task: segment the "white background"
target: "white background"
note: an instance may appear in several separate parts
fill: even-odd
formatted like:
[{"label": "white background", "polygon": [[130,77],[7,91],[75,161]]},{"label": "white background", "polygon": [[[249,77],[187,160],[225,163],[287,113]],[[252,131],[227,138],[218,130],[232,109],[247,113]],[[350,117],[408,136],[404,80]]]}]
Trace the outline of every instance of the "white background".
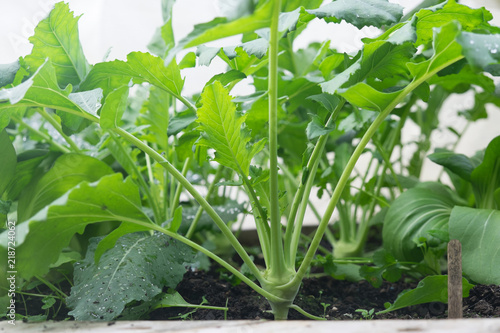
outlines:
[{"label": "white background", "polygon": [[[106,56],[108,60],[125,59],[128,53],[134,51],[147,51],[147,46],[156,28],[162,25],[160,0],[68,0],[70,7],[77,15],[82,15],[79,22],[79,31],[86,56],[91,64],[102,61]],[[13,62],[20,56],[28,55],[32,47],[28,41],[37,23],[48,14],[56,0],[0,0],[0,64]],[[360,38],[367,36],[372,37],[377,35],[378,30],[374,28],[364,28],[361,32],[347,24],[327,24],[323,21],[316,19],[298,40],[296,47],[301,47],[312,41],[330,38],[333,46],[340,51],[353,52],[361,46]],[[208,21],[221,14],[216,0],[178,0],[174,7],[174,32],[177,41],[190,32],[194,24]],[[471,126],[457,148],[458,152],[470,155],[476,150],[484,148],[491,139],[500,134],[500,113],[497,108],[489,107],[489,120],[479,121]],[[212,66],[183,70],[186,80],[184,93],[187,95],[200,91],[204,84],[211,76],[224,70],[225,66],[221,61],[215,60]],[[450,100],[441,113],[441,124],[443,128],[449,125],[459,129],[465,125],[464,119],[456,116],[456,111],[473,106],[473,99],[471,95],[459,95]],[[475,8],[484,6],[490,10],[495,17],[493,21],[496,25],[500,25],[500,0],[479,1],[468,0],[460,2]],[[444,129],[433,137],[433,146],[443,147],[452,142],[453,137]],[[436,171],[429,161],[424,168],[424,179],[435,179]],[[405,7],[407,11],[420,2],[412,0],[399,0],[395,1]],[[410,126],[405,130],[406,140],[410,141],[415,138],[414,129]],[[234,45],[238,40],[238,36],[221,41],[226,45]],[[238,87],[232,92],[244,91],[245,87]]]}]

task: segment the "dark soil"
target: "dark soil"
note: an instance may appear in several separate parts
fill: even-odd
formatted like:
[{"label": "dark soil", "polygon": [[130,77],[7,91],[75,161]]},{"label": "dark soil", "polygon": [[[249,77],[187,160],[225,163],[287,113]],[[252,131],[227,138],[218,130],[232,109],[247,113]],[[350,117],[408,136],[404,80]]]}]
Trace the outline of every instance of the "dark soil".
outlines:
[{"label": "dark soil", "polygon": [[[158,309],[152,312],[149,319],[156,320],[182,319],[205,320],[239,319],[270,319],[274,317],[267,311],[271,308],[265,299],[243,283],[233,285],[227,277],[214,269],[208,272],[204,271],[188,271],[176,289],[188,303],[200,304],[205,298],[209,305],[223,307],[227,305],[229,311],[199,309],[173,308]],[[362,319],[362,314],[355,311],[359,309],[369,310],[374,309],[374,313],[385,309],[384,302],[393,302],[401,291],[417,287],[415,283],[408,283],[401,281],[394,283],[384,282],[380,288],[375,288],[365,281],[355,282],[342,281],[327,277],[305,279],[294,302],[308,312],[318,316],[324,316],[330,320],[351,320]],[[469,297],[463,300],[464,318],[500,317],[500,286],[492,285],[477,285],[470,292]],[[57,320],[69,320],[68,309],[59,300],[47,310],[42,310],[43,303],[41,297],[24,295],[18,299],[17,314],[28,315],[29,321],[50,319]],[[386,314],[374,315],[373,319],[418,319],[447,318],[447,305],[440,303],[430,303],[394,311]],[[297,320],[307,319],[296,311],[290,310],[288,319]],[[32,292],[39,295],[52,292],[43,285]],[[69,295],[70,285],[66,283],[58,286]]]},{"label": "dark soil", "polygon": [[[187,318],[197,320],[222,320],[226,314],[226,319],[273,319],[272,313],[267,312],[270,308],[266,300],[243,283],[234,286],[229,282],[220,278],[219,274],[215,272],[196,271],[187,273],[176,290],[190,303],[200,304],[204,297],[211,306],[226,306],[227,301],[228,311],[199,309],[195,311],[178,308],[168,308],[156,310],[151,314],[150,319],[157,320],[165,320],[183,315]],[[297,297],[295,303],[310,313],[321,316],[325,315],[328,320],[345,320],[362,319],[362,315],[355,310],[362,309],[369,310],[374,309],[374,313],[384,310],[384,302],[394,302],[400,292],[406,289],[415,288],[416,284],[402,282],[392,283],[384,282],[380,288],[375,288],[365,281],[356,283],[337,280],[327,277],[321,278],[305,279]],[[470,296],[463,300],[464,317],[469,318],[500,317],[500,286],[477,285],[470,292]],[[447,318],[447,305],[440,303],[429,303],[374,316],[373,319],[416,319]],[[289,319],[302,320],[306,318],[294,310],[290,310]]]}]

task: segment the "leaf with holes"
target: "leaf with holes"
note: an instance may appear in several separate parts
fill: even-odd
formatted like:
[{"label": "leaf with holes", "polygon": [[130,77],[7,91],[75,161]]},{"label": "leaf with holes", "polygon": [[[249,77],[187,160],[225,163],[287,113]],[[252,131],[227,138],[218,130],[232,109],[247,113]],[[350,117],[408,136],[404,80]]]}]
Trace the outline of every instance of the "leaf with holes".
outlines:
[{"label": "leaf with holes", "polygon": [[122,236],[113,248],[104,253],[96,266],[94,259],[94,253],[101,238],[95,238],[91,239],[85,259],[74,264],[74,277],[75,283],[67,300],[67,304],[73,310],[68,313],[78,320],[101,320],[108,321],[119,317],[126,305],[134,301],[149,301],[161,292],[164,287],[175,288],[182,278],[186,270],[184,264],[193,260],[195,254],[189,247],[162,234],[135,233]]},{"label": "leaf with holes", "polygon": [[397,23],[403,15],[403,7],[385,0],[337,0],[314,10],[308,10],[307,12],[320,18],[324,18],[328,21],[331,21],[339,23],[343,20],[354,25],[360,29],[366,26],[382,27],[384,25],[388,25]]}]

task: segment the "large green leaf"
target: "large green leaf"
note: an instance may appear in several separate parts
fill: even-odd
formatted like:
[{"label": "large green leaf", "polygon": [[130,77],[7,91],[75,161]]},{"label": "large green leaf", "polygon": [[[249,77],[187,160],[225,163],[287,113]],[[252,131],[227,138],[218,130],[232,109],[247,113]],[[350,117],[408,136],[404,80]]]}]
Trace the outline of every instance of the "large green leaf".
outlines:
[{"label": "large green leaf", "polygon": [[[112,174],[102,178],[97,182],[91,184],[84,182],[71,190],[42,210],[27,222],[19,224],[16,231],[16,265],[19,276],[28,279],[36,275],[42,275],[48,272],[50,264],[56,262],[62,249],[68,245],[73,236],[77,233],[82,233],[88,224],[107,221],[124,221],[142,223],[152,223],[148,217],[141,209],[141,201],[138,189],[131,179],[123,180],[122,174]],[[0,236],[0,254],[6,258],[7,240],[7,232],[3,232]]]},{"label": "large green leaf", "polygon": [[185,245],[163,234],[134,233],[124,236],[118,240],[116,246],[103,254],[98,264],[94,263],[94,253],[101,238],[92,238],[84,260],[76,263],[74,277],[75,283],[67,300],[68,307],[74,309],[68,313],[78,320],[112,320],[120,316],[126,305],[134,301],[150,301],[161,292],[164,287],[175,288],[182,278],[186,270],[184,263],[190,262],[194,257],[193,251]]},{"label": "large green leaf", "polygon": [[[406,65],[415,80],[430,76],[441,69],[456,62],[462,58],[460,45],[455,40],[460,31],[460,27],[457,22],[452,22],[439,28],[434,28],[434,36],[433,45],[434,53],[430,59],[419,63],[408,62]],[[388,92],[382,92],[376,89],[364,82],[361,82],[347,88],[339,89],[343,84],[350,84],[358,71],[359,70],[351,71],[347,81],[339,85],[337,81],[333,86],[339,93],[351,103],[363,108],[371,110],[380,111],[385,109],[400,95],[400,91],[390,93]],[[322,86],[323,90],[328,89],[331,94],[332,87],[331,82],[327,82]],[[404,56],[400,61],[404,61]],[[357,65],[361,69],[362,65]]]},{"label": "large green leaf", "polygon": [[[398,77],[401,79],[407,79],[409,75],[406,64],[410,62],[415,50],[412,44],[411,35],[409,40],[403,41],[376,40],[365,45],[361,57],[343,72],[337,75],[332,79],[321,84],[323,91],[327,93],[333,94],[340,88],[346,88],[355,84],[366,82],[366,80],[378,82],[380,89],[389,87],[381,84],[384,79]],[[386,36],[389,40],[392,37]]]},{"label": "large green leaf", "polygon": [[482,69],[496,76],[500,75],[500,35],[487,35],[465,32],[462,33],[457,40],[462,47],[464,56],[465,56],[471,65]]},{"label": "large green leaf", "polygon": [[380,27],[397,23],[403,15],[403,7],[385,0],[337,0],[313,10],[308,10],[307,12],[315,15],[320,18],[326,18],[330,21],[336,22],[338,23],[344,20],[360,29],[365,26],[371,26]]},{"label": "large green leaf", "polygon": [[455,0],[450,0],[443,4],[421,10],[416,14],[417,20],[417,33],[418,37],[416,45],[424,44],[432,40],[433,36],[432,30],[435,28],[440,27],[452,21],[457,21],[462,26],[464,30],[469,31],[482,26],[492,19],[491,13],[484,8],[476,9],[472,9],[464,5],[457,4]]},{"label": "large green leaf", "polygon": [[80,90],[88,90],[98,88],[104,89],[102,90],[105,97],[112,91],[124,85],[129,85],[133,77],[136,76],[136,73],[127,62],[119,60],[113,60],[115,61],[96,63],[91,70],[80,86]]},{"label": "large green leaf", "polygon": [[419,63],[409,63],[408,67],[411,73],[415,78],[419,78],[427,75],[427,74],[445,66],[453,63],[462,58],[461,51],[461,46],[455,41],[460,32],[460,25],[455,21],[451,21],[451,22],[438,28],[433,28],[433,45],[434,55],[429,59]]},{"label": "large green leaf", "polygon": [[232,169],[245,176],[248,176],[250,163],[254,155],[262,149],[265,143],[263,139],[249,147],[250,135],[242,127],[246,116],[236,113],[236,107],[227,89],[224,88],[220,82],[216,81],[213,84],[206,86],[201,96],[203,106],[197,111],[198,121],[203,134],[197,144],[215,149],[215,160],[221,164]]},{"label": "large green leaf", "polygon": [[[419,282],[418,286],[414,289],[403,292],[399,294],[396,300],[385,310],[376,313],[379,314],[385,313],[406,307],[426,303],[435,302],[448,303],[448,276],[444,275],[437,275],[433,276],[428,276]],[[464,277],[462,280],[463,297],[468,297],[470,289],[475,285],[469,283]]]},{"label": "large green leaf", "polygon": [[117,60],[110,62],[100,63],[94,66],[81,85],[81,89],[86,90],[98,88],[103,89],[105,96],[115,89],[130,83],[131,79],[136,83],[148,82],[168,92],[177,97],[180,96],[184,81],[180,75],[180,71],[176,62],[174,61],[165,66],[162,58],[154,56],[148,53],[138,52],[133,52],[127,55],[127,62]]},{"label": "large green leaf", "polygon": [[417,245],[417,241],[421,236],[429,239],[433,237],[428,233],[431,230],[442,230],[446,231],[448,227],[448,222],[452,209],[456,203],[450,191],[445,186],[438,183],[422,183],[416,187],[409,189],[398,197],[392,204],[388,211],[384,221],[383,234],[383,242],[384,248],[396,258],[403,261],[419,261],[423,258],[423,254],[421,250]]},{"label": "large green leaf", "polygon": [[17,159],[16,152],[9,137],[9,136],[5,130],[0,131],[0,154],[1,158],[0,169],[0,198],[4,192],[11,181],[14,175],[17,163]]},{"label": "large green leaf", "polygon": [[108,165],[103,162],[91,157],[72,153],[63,155],[56,160],[52,168],[39,179],[36,179],[29,184],[20,196],[18,206],[18,222],[25,221],[32,216],[68,191],[83,181],[93,182],[108,174],[112,173],[112,169]]},{"label": "large green leaf", "polygon": [[393,101],[401,92],[384,93],[377,90],[365,83],[361,82],[353,86],[346,89],[339,89],[338,93],[343,97],[350,103],[367,110],[371,110],[381,112],[389,106]]},{"label": "large green leaf", "polygon": [[465,180],[470,181],[471,174],[474,169],[477,165],[475,165],[473,160],[462,154],[457,154],[451,151],[444,149],[436,149],[435,153],[428,155],[428,158],[432,161],[447,168]]},{"label": "large green leaf", "polygon": [[148,53],[132,52],[127,57],[127,62],[134,71],[135,75],[134,79],[138,83],[146,81],[162,89],[171,93],[175,96],[180,96],[183,87],[184,81],[181,77],[179,68],[175,61],[170,62],[166,67],[160,57],[155,57]]},{"label": "large green leaf", "polygon": [[[50,61],[47,60],[31,77],[22,83],[11,88],[0,90],[0,113],[21,107],[45,107],[78,115],[83,115],[85,114],[94,116],[93,111],[95,111],[99,102],[99,97],[92,98],[73,95],[70,99],[71,87],[69,86],[64,90],[60,90],[57,80],[55,71]],[[95,90],[94,94],[101,96],[100,90]],[[91,105],[87,104],[91,101],[97,105]]]},{"label": "large green leaf", "polygon": [[[440,69],[455,63],[463,57],[461,45],[455,41],[460,34],[462,26],[449,15],[439,16],[443,9],[439,6],[427,11],[429,15],[425,16],[427,23],[427,28],[423,28],[425,22],[424,18],[416,24],[414,20],[404,24],[397,25],[379,38],[374,40],[367,40],[367,44],[360,59],[343,72],[321,85],[324,92],[335,93],[339,88],[348,89],[357,83],[369,83],[372,75],[379,90],[391,87],[377,82],[395,71],[398,76],[405,76],[407,68],[414,80],[429,76]],[[433,54],[429,59],[419,62],[411,60],[412,49],[409,43],[414,41],[415,31],[419,40],[432,41]],[[479,27],[486,23],[488,17],[484,17],[480,14],[481,19],[475,20],[471,19],[469,27]],[[355,94],[363,96],[370,93],[370,89],[363,85],[358,85],[359,91]],[[470,15],[476,17],[478,12],[464,13],[458,17],[462,20],[468,20]],[[469,7],[454,4],[461,10],[467,12]],[[356,91],[351,91],[352,96]]]},{"label": "large green leaf", "polygon": [[67,84],[78,85],[88,73],[90,67],[84,55],[78,32],[78,23],[79,17],[75,18],[69,8],[68,4],[62,2],[58,2],[47,18],[41,21],[35,29],[35,34],[29,39],[33,46],[31,54],[25,57],[25,61],[31,73],[44,64],[46,58],[49,57],[55,69],[58,82],[61,87],[65,87]]},{"label": "large green leaf", "polygon": [[476,199],[476,205],[478,208],[493,209],[498,209],[500,208],[496,203],[494,195],[495,191],[500,187],[500,136],[496,136],[487,146],[482,163],[473,170],[471,174],[471,179]]},{"label": "large green leaf", "polygon": [[500,284],[500,249],[499,245],[500,229],[500,211],[487,209],[477,209],[457,206],[453,209],[450,217],[449,226],[450,239],[459,239],[462,245],[462,262],[463,272],[475,282],[483,284]]},{"label": "large green leaf", "polygon": [[259,29],[269,27],[270,24],[272,8],[274,1],[268,0],[262,3],[251,15],[241,17],[231,21],[224,17],[218,17],[209,22],[195,25],[193,30],[184,38],[178,42],[177,46],[169,51],[165,62],[170,63],[179,51],[186,48],[195,46],[226,37],[252,32]]},{"label": "large green leaf", "polygon": [[324,92],[333,93],[339,88],[350,86],[368,79],[373,80],[381,81],[387,78],[397,77],[408,78],[408,70],[405,64],[409,62],[415,50],[410,42],[400,44],[379,40],[365,45],[360,59],[341,74],[326,82],[321,84]]}]

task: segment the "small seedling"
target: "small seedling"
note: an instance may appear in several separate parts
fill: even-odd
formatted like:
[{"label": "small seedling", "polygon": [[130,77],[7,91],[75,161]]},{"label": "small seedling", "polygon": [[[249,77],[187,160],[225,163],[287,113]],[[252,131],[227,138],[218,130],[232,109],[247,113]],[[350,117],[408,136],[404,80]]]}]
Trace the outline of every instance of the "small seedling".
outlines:
[{"label": "small seedling", "polygon": [[374,308],[370,309],[372,310],[360,309],[355,310],[355,312],[361,313],[362,319],[369,320],[373,319],[374,315]]},{"label": "small seedling", "polygon": [[332,304],[325,303],[323,302],[319,303],[322,305],[324,310],[323,315],[323,316],[321,317],[326,318],[326,312],[327,308]]}]

